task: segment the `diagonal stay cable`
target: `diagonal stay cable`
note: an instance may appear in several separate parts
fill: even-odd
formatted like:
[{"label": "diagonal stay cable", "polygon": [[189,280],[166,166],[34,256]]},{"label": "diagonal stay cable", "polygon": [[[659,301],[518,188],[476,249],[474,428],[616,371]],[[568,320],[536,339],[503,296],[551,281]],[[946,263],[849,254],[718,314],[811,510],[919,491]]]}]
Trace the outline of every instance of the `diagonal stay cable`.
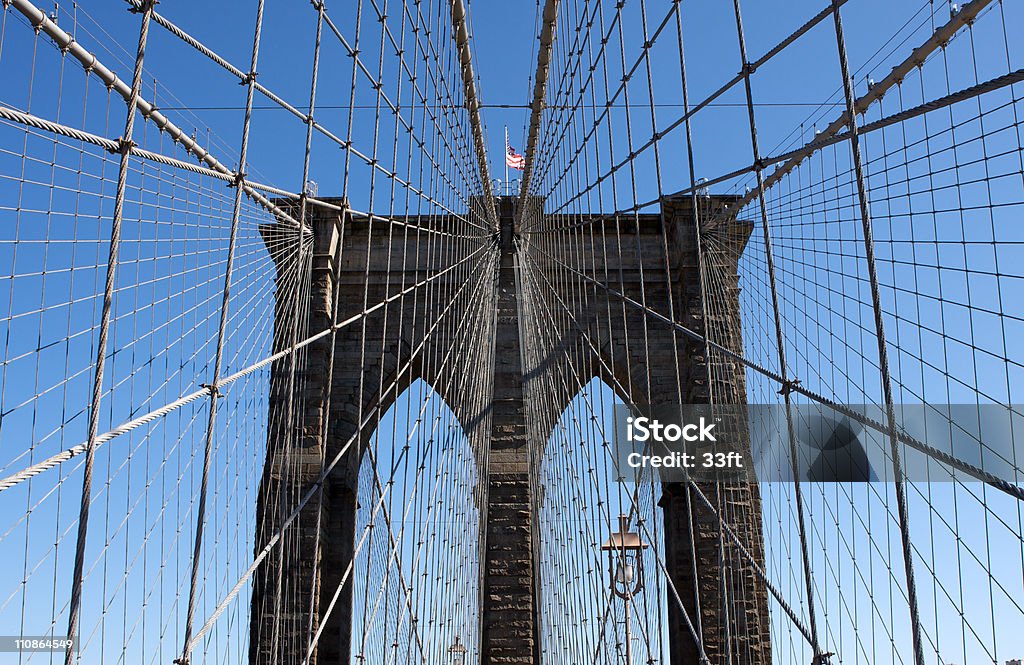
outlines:
[{"label": "diagonal stay cable", "polygon": [[[46,33],[60,49],[73,56],[87,72],[94,74],[128,103],[133,97],[131,88],[106,67],[93,55],[53,22],[43,11],[27,0],[11,0],[10,4],[20,11],[29,21],[33,27]],[[167,118],[152,104],[139,95],[135,102],[137,109],[189,152],[216,171],[234,178],[234,173]],[[249,196],[285,224],[298,230],[299,223],[267,198],[243,182],[241,186]]]},{"label": "diagonal stay cable", "polygon": [[[95,441],[97,447],[139,427],[149,423],[173,411],[232,383],[329,335],[333,332],[349,326],[411,292],[435,281],[448,274],[486,249],[484,246],[435,274],[407,287],[376,303],[364,311],[349,317],[321,331],[298,342],[294,346],[270,355],[222,379],[215,385],[206,386],[120,425],[96,437]],[[0,480],[0,492],[59,465],[85,452],[88,444],[80,443]]]},{"label": "diagonal stay cable", "polygon": [[[195,635],[187,648],[191,650],[213,626],[216,621],[265,559],[292,523],[297,519],[308,502],[323,489],[324,483],[358,439],[362,431],[369,425],[375,422],[380,404],[370,409],[358,424],[356,430],[342,445],[331,461],[324,465],[317,478],[303,494],[291,512],[270,537],[250,565],[229,592],[221,601],[203,626]],[[425,347],[427,337],[444,319],[444,315],[455,305],[454,297],[432,325],[414,351],[406,361],[406,366],[410,365]],[[486,271],[482,271],[476,287],[483,283]],[[405,370],[404,366],[396,375],[396,382]],[[460,291],[467,288],[470,283],[466,282],[459,289]],[[470,309],[463,316],[468,316]]]},{"label": "diagonal stay cable", "polygon": [[[780,385],[780,389],[798,393],[826,407],[884,434],[890,432],[888,427],[842,404],[838,403],[802,386],[797,379],[792,379],[787,383],[775,372],[716,342],[710,342],[710,348],[738,362]],[[1024,502],[1024,488],[1004,480],[982,469],[924,443],[901,430],[896,434],[899,441],[941,462],[957,469],[1019,500]],[[643,305],[619,291],[565,264],[559,259],[544,252],[548,258],[560,264],[566,269],[619,299],[628,305],[642,311],[648,316],[674,328],[694,340],[703,340],[702,336],[686,326],[670,319],[663,314]]]}]

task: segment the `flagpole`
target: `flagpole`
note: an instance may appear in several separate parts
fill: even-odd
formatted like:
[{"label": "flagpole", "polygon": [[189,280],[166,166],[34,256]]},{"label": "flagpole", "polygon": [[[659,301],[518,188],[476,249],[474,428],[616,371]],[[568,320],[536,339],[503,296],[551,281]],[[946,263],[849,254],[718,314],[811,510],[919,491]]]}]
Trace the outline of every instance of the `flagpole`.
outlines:
[{"label": "flagpole", "polygon": [[505,127],[505,176],[504,187],[507,194],[508,188],[508,148],[509,144],[508,141],[508,137],[507,124]]}]

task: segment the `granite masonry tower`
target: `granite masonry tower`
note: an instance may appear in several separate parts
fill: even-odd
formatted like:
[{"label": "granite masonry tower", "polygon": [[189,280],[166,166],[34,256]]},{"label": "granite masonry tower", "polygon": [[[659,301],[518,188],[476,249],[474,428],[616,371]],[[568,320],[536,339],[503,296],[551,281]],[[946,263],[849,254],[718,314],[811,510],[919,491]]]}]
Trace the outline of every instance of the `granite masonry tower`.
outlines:
[{"label": "granite masonry tower", "polygon": [[[369,434],[360,432],[359,421],[372,409],[386,410],[401,391],[385,391],[380,378],[392,376],[442,313],[402,308],[404,300],[397,300],[359,325],[339,329],[333,351],[326,336],[314,343],[292,368],[285,359],[272,366],[267,459],[257,512],[257,551],[282,520],[279,496],[302,496],[345,442],[356,440],[327,480],[321,499],[304,507],[291,545],[253,577],[250,664],[301,661],[289,656],[305,649],[310,625],[323,632],[309,662],[335,665],[352,663],[352,584],[339,584],[353,559],[360,457]],[[479,406],[449,399],[474,449],[481,452],[481,478],[486,478],[486,494],[480,493],[482,524],[480,598],[480,665],[538,665],[543,661],[538,637],[543,620],[535,598],[544,572],[537,569],[534,534],[536,507],[530,480],[530,426],[524,401],[523,330],[523,304],[518,279],[514,197],[495,198],[499,224],[490,249],[495,255],[492,373],[467,366],[463,386],[490,399]],[[665,526],[663,561],[689,617],[699,617],[705,653],[713,664],[764,665],[770,662],[768,598],[754,567],[729,544],[722,546],[717,521],[680,484],[662,483],[660,500]],[[718,226],[725,250],[707,255],[718,275],[712,295],[701,284],[701,267],[697,259],[694,198],[663,200],[660,214],[634,215],[632,224],[615,227],[639,247],[670,247],[668,271],[663,253],[639,251],[641,265],[608,266],[608,273],[624,275],[620,283],[627,297],[673,296],[677,320],[698,334],[713,326],[718,343],[742,352],[737,264],[752,227],[732,219]],[[279,297],[274,342],[283,348],[298,327],[314,332],[360,312],[365,299],[377,303],[387,297],[386,264],[366,266],[366,255],[345,248],[373,245],[379,258],[406,250],[383,237],[368,238],[372,225],[363,217],[347,214],[344,200],[335,200],[342,212],[310,208],[306,221],[313,231],[311,306],[309,321],[294,321],[294,303]],[[712,391],[721,402],[746,402],[744,367],[720,354],[707,354],[701,342],[649,324],[649,359],[626,344],[644,324],[642,312],[630,312],[617,324],[605,324],[600,317],[580,312],[580,319],[606,328],[596,337],[617,350],[618,367],[603,357],[610,383],[624,365],[650,361],[649,385],[639,387],[644,395],[683,403],[706,404]],[[703,488],[737,519],[734,530],[750,557],[764,566],[758,486],[744,483]],[[699,665],[699,654],[677,602],[667,602],[671,665]],[[447,400],[444,386],[426,365],[412,368],[403,384],[422,378]],[[296,233],[271,226],[262,229],[268,246],[290,242]],[[407,319],[402,335],[384,335],[384,314]],[[289,375],[302,386],[301,412],[287,396]],[[280,579],[306,581],[292,589],[277,589],[273,570],[287,571]],[[415,262],[418,272],[444,268],[436,257]],[[443,349],[454,342],[443,333],[431,335],[430,343]],[[296,267],[278,261],[278,279],[282,283]],[[729,201],[716,196],[707,206],[721,210]],[[332,601],[335,605],[324,626],[320,615]],[[721,597],[731,598],[731,611],[723,611]],[[714,298],[715,308],[702,307],[702,298]],[[580,375],[578,387],[593,378]],[[452,290],[461,276],[451,275]],[[556,396],[567,404],[573,395]]]}]

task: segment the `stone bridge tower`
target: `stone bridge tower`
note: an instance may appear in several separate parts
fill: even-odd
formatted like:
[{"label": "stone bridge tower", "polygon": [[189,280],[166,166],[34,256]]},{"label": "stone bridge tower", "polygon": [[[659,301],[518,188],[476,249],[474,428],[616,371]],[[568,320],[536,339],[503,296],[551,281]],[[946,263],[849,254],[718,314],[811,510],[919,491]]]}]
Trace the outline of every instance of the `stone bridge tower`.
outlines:
[{"label": "stone bridge tower", "polygon": [[[526,373],[560,377],[536,388],[554,408],[534,410],[545,418],[536,431],[549,433],[576,393],[597,376],[627,404],[660,406],[690,404],[743,404],[747,402],[744,366],[721,350],[706,351],[703,335],[719,347],[742,355],[738,263],[754,225],[734,219],[734,197],[702,195],[696,199],[685,197],[663,200],[658,213],[538,218],[523,244],[540,282],[529,292],[531,320],[545,320],[545,338],[533,345],[542,349]],[[769,664],[771,655],[767,591],[751,562],[764,570],[760,496],[756,483],[701,483],[696,485],[715,507],[713,512],[682,482],[662,482],[659,505],[663,508],[665,551],[661,553],[681,603],[700,636],[710,663]],[[700,664],[699,650],[672,591],[667,598],[671,665]],[[743,549],[721,532],[715,513],[725,515]],[[702,220],[703,266],[698,259],[697,219]],[[670,311],[685,330],[668,324]],[[562,317],[545,317],[543,312],[560,312]],[[657,318],[644,308],[648,308],[667,318]]]},{"label": "stone bridge tower", "polygon": [[[619,296],[594,287],[596,297],[583,303],[536,368],[521,347],[524,319],[541,304],[526,298],[517,276],[518,252],[538,261],[546,253],[562,251],[558,234],[517,235],[514,198],[496,199],[501,232],[464,248],[466,254],[479,248],[491,253],[494,277],[486,311],[472,312],[470,299],[456,294],[471,275],[461,268],[439,279],[455,308],[489,330],[496,346],[491,365],[491,349],[463,349],[459,382],[481,398],[470,402],[446,399],[455,388],[431,373],[431,365],[408,361],[424,342],[437,354],[450,353],[460,340],[455,326],[434,327],[442,313],[397,299],[366,316],[364,325],[339,329],[333,350],[326,336],[310,346],[294,368],[283,360],[273,366],[267,460],[258,510],[257,552],[281,522],[280,496],[301,497],[314,485],[325,463],[342,467],[328,477],[321,502],[310,502],[298,517],[299,528],[289,528],[301,542],[286,549],[283,560],[259,567],[253,585],[250,663],[268,663],[276,647],[280,655],[304,649],[310,624],[324,631],[310,663],[350,663],[352,584],[331,598],[353,560],[359,460],[366,442],[358,434],[360,422],[376,409],[383,412],[414,379],[424,379],[453,406],[479,459],[487,459],[485,524],[481,525],[482,664],[540,664],[535,589],[539,583],[533,530],[536,498],[530,480],[530,432],[550,431],[562,410],[545,415],[550,423],[527,423],[523,378],[550,370],[575,377],[553,400],[563,408],[593,376],[564,365],[568,350],[593,356],[600,378],[632,401],[705,404],[713,392],[717,402],[745,402],[744,367],[720,353],[706,354],[703,342],[651,321],[640,308],[626,308],[618,319],[601,315],[610,297],[620,309],[623,296],[636,301],[673,298],[676,320],[699,335],[707,333],[726,348],[742,352],[737,264],[752,227],[725,215],[702,267],[719,278],[703,281],[696,250],[696,217],[691,198],[664,200],[660,214],[590,219],[595,227],[607,226],[603,239],[636,244],[638,252],[626,253],[592,243],[583,252],[601,252]],[[718,520],[681,484],[663,483],[661,499],[665,525],[664,561],[688,616],[699,623],[709,662],[760,665],[770,662],[768,598],[752,564],[730,542],[720,547]],[[445,268],[445,256],[423,256],[409,262],[411,235],[382,235],[365,216],[349,214],[339,199],[341,211],[307,210],[313,231],[310,321],[295,321],[295,299],[279,298],[275,341],[283,349],[303,325],[312,333],[329,327],[335,313],[339,322],[394,294],[395,274],[406,271],[405,285]],[[733,522],[734,530],[755,564],[764,567],[757,485],[737,484],[702,487]],[[672,596],[668,600],[671,665],[698,664],[698,650]],[[292,572],[281,579],[308,579],[309,584],[282,595],[275,583],[275,565]],[[263,230],[268,247],[298,241],[275,225]],[[404,317],[410,322],[399,336],[383,336],[385,317]],[[287,398],[289,380],[302,387],[301,414]],[[277,277],[282,285],[301,267],[279,260]],[[700,199],[707,210],[728,210],[729,198]],[[561,293],[533,294],[553,306]],[[322,627],[320,612],[332,601],[336,606]],[[318,543],[312,536],[318,519],[323,536]],[[639,340],[643,330],[648,350],[626,340]],[[730,598],[730,612],[723,611],[722,597]],[[633,388],[631,396],[620,389],[628,381]],[[581,257],[581,266],[599,257]],[[435,229],[443,220],[424,225]]]}]

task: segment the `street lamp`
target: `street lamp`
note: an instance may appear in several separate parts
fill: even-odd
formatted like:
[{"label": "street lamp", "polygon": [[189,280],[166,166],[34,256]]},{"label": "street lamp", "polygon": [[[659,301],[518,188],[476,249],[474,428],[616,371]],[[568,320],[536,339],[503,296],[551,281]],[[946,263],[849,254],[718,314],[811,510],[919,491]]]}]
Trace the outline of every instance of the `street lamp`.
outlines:
[{"label": "street lamp", "polygon": [[454,643],[448,648],[449,658],[450,662],[454,665],[465,665],[466,659],[467,649],[461,642],[460,636],[456,635]]},{"label": "street lamp", "polygon": [[609,553],[609,573],[611,581],[611,589],[615,595],[624,600],[625,606],[625,648],[626,664],[632,665],[631,642],[631,599],[643,589],[643,576],[642,572],[643,558],[642,551],[650,546],[641,540],[638,533],[629,531],[629,519],[627,515],[619,515],[619,531],[612,533],[609,539],[600,548]]}]

